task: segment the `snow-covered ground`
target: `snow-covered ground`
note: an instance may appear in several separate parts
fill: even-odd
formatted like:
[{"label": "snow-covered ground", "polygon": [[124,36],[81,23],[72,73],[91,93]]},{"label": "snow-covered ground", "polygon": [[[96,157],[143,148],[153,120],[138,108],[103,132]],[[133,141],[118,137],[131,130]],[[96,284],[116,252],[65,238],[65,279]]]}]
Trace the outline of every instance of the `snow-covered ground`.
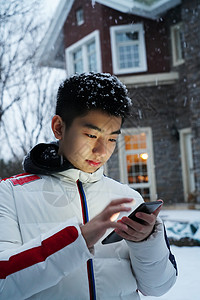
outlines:
[{"label": "snow-covered ground", "polygon": [[199,242],[200,244],[200,210],[163,210],[160,212],[160,216],[163,220],[164,221],[167,232],[168,237],[174,240],[179,240],[184,238],[188,238]]},{"label": "snow-covered ground", "polygon": [[179,273],[175,284],[169,292],[164,295],[160,297],[150,297],[141,296],[141,300],[159,300],[157,299],[164,300],[200,300],[200,280],[199,282],[200,274],[200,247],[183,247],[171,246],[172,253],[175,255],[178,267],[178,271]]},{"label": "snow-covered ground", "polygon": [[200,210],[190,210],[184,209],[180,210],[176,209],[172,210],[168,210],[162,209],[159,215],[162,219],[167,220],[181,221],[186,222],[200,222]]},{"label": "snow-covered ground", "polygon": [[[181,247],[173,246],[172,244],[171,249],[173,254],[175,255],[178,267],[178,275],[177,280],[173,288],[169,292],[164,295],[160,297],[146,297],[141,295],[141,300],[154,300],[158,299],[165,300],[200,300],[200,280],[199,282],[200,274],[200,247],[186,247],[188,246]],[[180,234],[180,237],[185,236],[193,238],[200,238],[200,210],[162,210],[160,215],[164,221],[168,228],[167,229],[168,235],[175,236],[178,238],[178,234]],[[189,229],[193,223],[197,229],[195,233]],[[174,223],[174,232],[171,230]],[[186,225],[184,228],[184,224]]]}]

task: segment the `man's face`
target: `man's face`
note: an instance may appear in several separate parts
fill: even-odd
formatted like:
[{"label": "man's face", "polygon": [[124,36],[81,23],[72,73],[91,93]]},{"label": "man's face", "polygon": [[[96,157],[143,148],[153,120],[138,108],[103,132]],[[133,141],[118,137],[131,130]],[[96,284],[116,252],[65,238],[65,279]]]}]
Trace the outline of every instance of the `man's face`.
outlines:
[{"label": "man's face", "polygon": [[122,121],[122,117],[109,116],[109,115],[98,110],[93,110],[83,117],[79,117],[75,118],[72,124],[68,129],[64,127],[62,137],[60,140],[59,154],[64,155],[73,165],[75,167],[85,172],[92,173],[105,164],[110,157],[114,150],[116,145],[116,141],[120,131]]}]

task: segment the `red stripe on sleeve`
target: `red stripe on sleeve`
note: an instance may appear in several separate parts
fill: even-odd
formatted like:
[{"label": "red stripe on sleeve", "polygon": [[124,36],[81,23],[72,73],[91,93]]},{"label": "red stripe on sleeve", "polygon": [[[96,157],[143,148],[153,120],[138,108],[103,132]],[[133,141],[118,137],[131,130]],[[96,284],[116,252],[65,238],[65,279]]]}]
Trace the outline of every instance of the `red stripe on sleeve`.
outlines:
[{"label": "red stripe on sleeve", "polygon": [[1,179],[0,182],[2,181],[6,181],[7,179],[16,178],[21,176],[30,175],[30,173],[20,173],[22,174],[13,175],[13,176]]},{"label": "red stripe on sleeve", "polygon": [[9,275],[38,263],[46,260],[49,256],[62,249],[76,240],[78,236],[78,230],[73,226],[69,226],[57,233],[43,241],[42,242],[41,246],[35,247],[31,249],[26,250],[18,254],[14,255],[7,261],[0,261],[0,279],[5,279]]},{"label": "red stripe on sleeve", "polygon": [[30,175],[32,176],[28,176],[20,178],[11,178],[10,180],[14,186],[17,185],[21,185],[37,180],[41,178],[37,175]]}]

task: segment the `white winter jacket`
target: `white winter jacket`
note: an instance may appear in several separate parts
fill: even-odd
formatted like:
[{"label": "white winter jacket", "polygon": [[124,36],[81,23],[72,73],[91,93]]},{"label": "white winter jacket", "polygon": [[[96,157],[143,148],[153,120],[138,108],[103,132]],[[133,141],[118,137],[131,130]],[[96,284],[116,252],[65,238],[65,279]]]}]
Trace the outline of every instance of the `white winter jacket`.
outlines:
[{"label": "white winter jacket", "polygon": [[120,299],[139,299],[138,288],[143,294],[159,296],[168,291],[175,281],[176,275],[176,270],[170,259],[173,257],[166,244],[162,222],[158,217],[155,232],[145,241],[137,243],[124,241],[103,246],[100,241],[95,245],[93,251],[89,251],[80,230],[79,225],[91,219],[103,210],[111,200],[126,197],[134,198],[136,207],[143,201],[142,197],[135,191],[128,187],[104,176],[101,168],[92,174],[85,173],[76,169],[69,170],[49,176],[42,175],[26,174],[8,179],[0,183],[0,300],[37,299],[59,300],[72,299],[76,300],[93,299],[109,300]]}]

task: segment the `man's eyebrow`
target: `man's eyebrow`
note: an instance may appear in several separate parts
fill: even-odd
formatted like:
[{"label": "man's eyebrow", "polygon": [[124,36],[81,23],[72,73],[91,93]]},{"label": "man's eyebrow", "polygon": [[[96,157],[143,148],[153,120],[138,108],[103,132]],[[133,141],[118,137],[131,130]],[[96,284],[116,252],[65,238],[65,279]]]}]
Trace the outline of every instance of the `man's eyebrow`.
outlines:
[{"label": "man's eyebrow", "polygon": [[121,134],[121,130],[120,129],[118,130],[111,133],[112,134]]},{"label": "man's eyebrow", "polygon": [[[90,123],[87,123],[83,124],[83,128],[84,127],[91,129],[96,130],[100,132],[102,132],[102,129]],[[116,134],[120,134],[121,132],[120,128],[119,130],[117,130],[113,132],[109,133],[112,135]]]},{"label": "man's eyebrow", "polygon": [[91,129],[96,130],[100,132],[102,131],[101,128],[98,127],[94,125],[89,123],[85,123],[84,125],[83,123],[83,127],[85,127]]}]

